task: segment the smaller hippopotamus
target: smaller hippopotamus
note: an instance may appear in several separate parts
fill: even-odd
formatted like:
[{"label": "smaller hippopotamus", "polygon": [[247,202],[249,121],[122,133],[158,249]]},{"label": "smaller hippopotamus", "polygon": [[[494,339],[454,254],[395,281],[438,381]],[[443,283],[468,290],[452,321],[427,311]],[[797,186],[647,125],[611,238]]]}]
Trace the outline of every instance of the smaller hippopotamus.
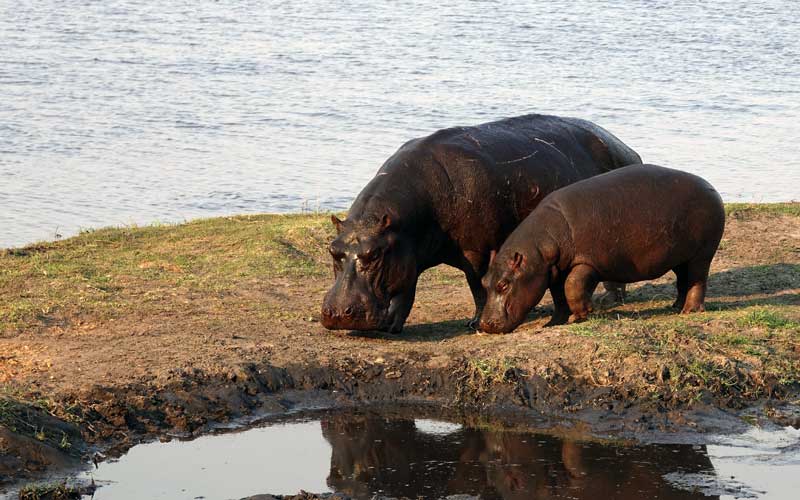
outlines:
[{"label": "smaller hippopotamus", "polygon": [[480,319],[480,330],[491,333],[511,332],[524,321],[527,313],[538,303],[549,287],[554,303],[554,314],[548,325],[584,320],[591,311],[591,295],[599,280],[626,283],[655,279],[672,270],[677,278],[677,299],[673,305],[684,313],[703,311],[709,268],[724,231],[725,213],[721,197],[709,183],[695,175],[654,165],[637,165],[619,169],[575,183],[549,194],[511,234],[494,257],[482,282],[489,296]]}]

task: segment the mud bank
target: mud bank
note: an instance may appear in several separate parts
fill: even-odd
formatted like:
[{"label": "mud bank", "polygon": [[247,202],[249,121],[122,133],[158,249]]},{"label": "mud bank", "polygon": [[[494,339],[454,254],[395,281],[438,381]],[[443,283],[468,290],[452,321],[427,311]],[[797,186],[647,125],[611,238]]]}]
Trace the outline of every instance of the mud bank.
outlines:
[{"label": "mud bank", "polygon": [[662,433],[736,432],[762,420],[798,426],[800,355],[800,206],[796,204],[728,206],[729,216],[721,248],[712,266],[707,313],[679,316],[669,309],[675,290],[672,276],[633,286],[626,304],[604,306],[585,323],[543,329],[551,309],[547,300],[516,333],[501,336],[477,335],[466,327],[472,300],[460,274],[441,268],[423,274],[415,307],[403,335],[328,332],[317,323],[319,302],[330,281],[325,245],[331,235],[324,215],[236,217],[169,226],[99,230],[68,240],[6,251],[0,258],[0,482],[39,477],[93,457],[118,453],[142,440],[199,435],[223,424],[306,409],[371,404],[411,405],[453,412],[500,425],[515,425],[594,435],[657,440]]}]

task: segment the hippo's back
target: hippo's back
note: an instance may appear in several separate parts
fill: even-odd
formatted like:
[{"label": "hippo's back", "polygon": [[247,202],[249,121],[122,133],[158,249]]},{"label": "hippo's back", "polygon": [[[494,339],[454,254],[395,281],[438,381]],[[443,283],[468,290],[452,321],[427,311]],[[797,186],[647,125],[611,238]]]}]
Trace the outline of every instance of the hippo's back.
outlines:
[{"label": "hippo's back", "polygon": [[[400,148],[379,170],[374,185],[368,186],[362,194],[372,196],[378,193],[385,199],[385,192],[412,185],[418,199],[429,199],[438,223],[460,247],[472,247],[488,254],[490,249],[496,249],[508,235],[548,194],[566,185],[627,165],[642,162],[638,154],[605,129],[584,120],[546,115],[532,114],[472,126],[443,129],[426,137],[410,141]],[[479,238],[474,231],[478,227],[483,227],[485,236]]]},{"label": "hippo's back", "polygon": [[[567,162],[577,169],[584,169],[588,159],[591,166],[599,168],[603,172],[628,165],[641,163],[640,156],[610,132],[594,123],[576,118],[537,114],[530,114],[467,127],[455,127],[444,129],[408,144],[435,151],[457,151],[468,156],[484,160],[479,164],[464,168],[487,168],[504,171],[514,171],[523,166],[540,166],[546,169],[550,159],[555,165]],[[458,171],[451,171],[449,175],[458,175]],[[592,176],[599,172],[592,171]]]},{"label": "hippo's back", "polygon": [[[590,262],[598,268],[606,266],[635,271],[643,275],[664,273],[662,262],[681,262],[702,252],[713,256],[724,229],[725,215],[721,197],[707,181],[691,173],[653,165],[642,165],[622,168],[573,184],[553,193],[544,200],[533,215],[557,212],[565,219],[571,236],[575,262]],[[652,273],[644,268],[655,262]],[[612,279],[626,280],[626,276],[621,275]]]}]

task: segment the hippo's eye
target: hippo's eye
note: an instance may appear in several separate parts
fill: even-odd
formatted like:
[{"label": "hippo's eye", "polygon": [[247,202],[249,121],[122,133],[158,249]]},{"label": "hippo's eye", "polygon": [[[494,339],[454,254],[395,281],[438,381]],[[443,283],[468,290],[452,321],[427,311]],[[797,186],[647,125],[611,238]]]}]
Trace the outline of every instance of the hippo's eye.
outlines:
[{"label": "hippo's eye", "polygon": [[345,259],[345,255],[344,253],[339,251],[332,248],[330,248],[329,251],[331,255],[335,261],[340,262]]},{"label": "hippo's eye", "polygon": [[497,293],[503,293],[507,291],[509,286],[509,285],[508,281],[504,280],[502,280],[497,283],[496,288]]},{"label": "hippo's eye", "polygon": [[365,264],[375,260],[380,253],[380,249],[374,248],[361,253],[357,255],[358,260]]}]

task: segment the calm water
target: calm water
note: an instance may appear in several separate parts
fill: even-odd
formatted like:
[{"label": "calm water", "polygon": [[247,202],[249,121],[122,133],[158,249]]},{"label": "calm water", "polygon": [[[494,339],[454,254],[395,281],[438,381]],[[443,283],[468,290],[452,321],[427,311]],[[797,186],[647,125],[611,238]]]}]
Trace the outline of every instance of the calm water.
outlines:
[{"label": "calm water", "polygon": [[778,201],[800,198],[800,27],[795,0],[741,2],[552,0],[547,2],[424,0],[404,2],[344,1],[179,1],[161,2],[54,0],[23,2],[0,0],[0,247],[73,234],[81,228],[182,219],[231,213],[344,208],[380,165],[405,140],[447,126],[476,123],[536,111],[589,118],[611,130],[649,161],[698,172],[717,186],[726,200]]},{"label": "calm water", "polygon": [[378,496],[436,499],[451,495],[473,495],[486,500],[545,498],[647,500],[664,499],[757,498],[795,500],[800,484],[800,433],[792,428],[769,433],[760,431],[711,445],[676,444],[625,446],[566,440],[540,434],[476,429],[445,421],[382,416],[376,413],[349,414],[345,413],[200,438],[186,442],[152,443],[134,447],[117,461],[104,462],[88,474],[98,486],[94,499],[236,499],[261,494],[295,494],[302,489],[318,493],[337,491],[361,500]]}]

